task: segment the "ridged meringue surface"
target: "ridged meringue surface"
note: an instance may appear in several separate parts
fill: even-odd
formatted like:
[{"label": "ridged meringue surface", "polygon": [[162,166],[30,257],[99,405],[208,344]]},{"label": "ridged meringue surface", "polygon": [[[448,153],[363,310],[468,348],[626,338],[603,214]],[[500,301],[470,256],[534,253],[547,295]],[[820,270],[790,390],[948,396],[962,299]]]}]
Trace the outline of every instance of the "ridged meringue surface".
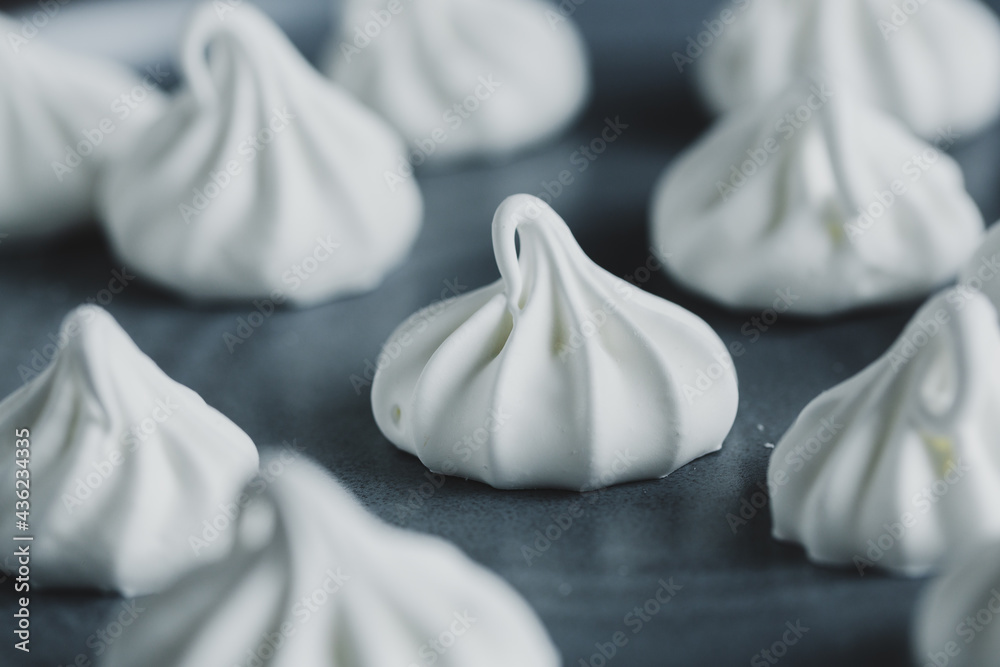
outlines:
[{"label": "ridged meringue surface", "polygon": [[919,140],[895,120],[824,83],[802,81],[769,103],[737,111],[724,119],[666,170],[654,192],[651,217],[651,237],[670,273],[689,288],[728,307],[755,310],[771,307],[777,292],[792,291],[791,313],[820,316],[924,295],[953,278],[983,237],[982,215],[964,187],[964,177],[955,161],[936,147]]},{"label": "ridged meringue surface", "polygon": [[1000,542],[985,544],[950,563],[946,573],[931,583],[919,602],[913,625],[912,643],[916,664],[945,664],[949,667],[989,667],[996,664],[1000,651]]},{"label": "ridged meringue surface", "polygon": [[1000,311],[1000,224],[995,224],[988,232],[981,246],[972,255],[959,276],[959,283],[962,288],[979,290],[987,296],[996,308]]},{"label": "ridged meringue surface", "polygon": [[395,125],[413,149],[432,160],[505,154],[547,138],[567,126],[586,102],[590,87],[588,59],[583,41],[574,25],[553,6],[537,0],[348,0],[344,5],[339,34],[328,47],[326,72]]},{"label": "ridged meringue surface", "polygon": [[422,217],[422,199],[413,178],[388,186],[385,177],[404,148],[401,140],[384,122],[314,70],[273,23],[258,10],[247,4],[220,13],[211,3],[197,8],[183,40],[181,57],[186,85],[175,97],[167,114],[149,131],[147,140],[112,170],[102,191],[102,204],[112,244],[118,255],[139,273],[186,296],[201,299],[245,299],[271,296],[276,290],[291,303],[304,306],[372,289],[405,257],[415,239]]},{"label": "ridged meringue surface", "polygon": [[720,33],[695,62],[701,89],[708,103],[721,113],[761,102],[781,92],[800,75],[823,73],[832,83],[901,119],[921,136],[931,137],[948,126],[963,134],[976,132],[1000,116],[1000,23],[994,13],[979,0],[939,0],[902,3],[898,0],[755,0],[738,8],[735,20],[714,32]]},{"label": "ridged meringue surface", "polygon": [[853,566],[863,575],[878,567],[903,575],[919,576],[938,568],[945,557],[979,541],[1000,536],[1000,440],[1000,333],[996,310],[982,294],[950,290],[935,296],[919,311],[890,350],[861,373],[817,397],[804,410],[774,450],[768,471],[774,537],[803,544],[811,560],[822,564]]},{"label": "ridged meringue surface", "polygon": [[224,503],[230,502],[257,470],[258,452],[248,436],[194,392],[170,379],[141,351],[106,311],[95,306],[82,306],[67,316],[59,334],[62,350],[43,373],[0,403],[0,428],[12,434],[18,429],[30,430],[30,531],[15,531],[15,459],[12,442],[0,461],[0,474],[12,481],[0,489],[0,529],[3,535],[31,535],[31,582],[46,587],[93,588],[117,591],[128,596],[156,592],[195,567],[226,552],[225,540],[216,541],[196,556],[187,539]]},{"label": "ridged meringue surface", "polygon": [[268,485],[253,483],[245,493],[250,499],[236,526],[236,547],[227,559],[190,575],[168,592],[145,604],[149,609],[106,655],[101,667],[132,667],[137,664],[177,667],[254,664],[269,667],[382,667],[389,665],[495,666],[556,667],[561,661],[546,632],[530,607],[505,583],[442,540],[390,527],[369,515],[324,470],[301,460],[283,462],[264,456],[262,467],[281,470]]},{"label": "ridged meringue surface", "polygon": [[[633,287],[595,265],[580,248],[563,220],[540,199],[518,194],[501,203],[493,222],[493,244],[501,279],[494,284],[447,302],[432,318],[418,312],[396,329],[383,348],[389,362],[377,371],[372,388],[372,408],[380,429],[396,446],[415,455],[433,471],[475,479],[505,489],[540,487],[586,490],[629,481],[663,477],[696,458],[719,449],[734,420],[737,407],[737,379],[726,346],[703,320],[680,307]],[[520,258],[515,248],[515,234],[520,237]]]},{"label": "ridged meringue surface", "polygon": [[0,232],[26,237],[45,234],[94,218],[96,182],[108,159],[128,147],[164,106],[163,97],[149,76],[144,81],[120,65],[68,52],[47,45],[36,33],[29,41],[22,34],[22,25],[0,14],[0,33],[4,36],[0,54]]}]

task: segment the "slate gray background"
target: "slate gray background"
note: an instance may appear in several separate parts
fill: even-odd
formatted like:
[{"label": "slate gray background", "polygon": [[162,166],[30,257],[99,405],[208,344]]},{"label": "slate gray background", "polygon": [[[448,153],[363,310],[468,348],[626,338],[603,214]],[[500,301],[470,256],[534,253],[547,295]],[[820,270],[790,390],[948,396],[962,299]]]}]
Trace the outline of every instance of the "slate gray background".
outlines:
[{"label": "slate gray background", "polygon": [[[501,493],[479,484],[450,478],[419,510],[403,517],[397,507],[426,480],[420,462],[399,452],[382,437],[371,418],[368,392],[356,393],[348,378],[362,374],[392,329],[410,313],[438,298],[448,280],[474,289],[497,279],[490,241],[491,214],[503,197],[516,192],[537,193],[564,168],[578,146],[597,136],[606,117],[620,117],[630,129],[554,202],[591,258],[616,275],[630,276],[647,261],[646,208],[654,181],[666,163],[709,124],[692,93],[690,75],[677,73],[669,55],[718,10],[712,1],[586,0],[574,13],[591,47],[596,84],[594,102],[569,135],[503,164],[476,164],[419,175],[427,206],[426,225],[411,258],[374,293],[306,311],[279,311],[231,355],[222,340],[251,309],[249,303],[209,308],[186,305],[139,280],[108,307],[133,338],[170,376],[195,389],[264,446],[295,441],[330,469],[373,511],[392,523],[445,537],[513,584],[538,611],[569,666],[576,667],[619,629],[628,632],[629,643],[610,663],[637,667],[673,665],[742,665],[781,637],[787,622],[801,621],[810,630],[781,665],[908,665],[908,628],[913,602],[924,582],[818,568],[807,563],[800,549],[772,542],[766,509],[734,535],[726,520],[765,478],[769,449],[811,397],[862,369],[889,346],[918,304],[910,304],[821,323],[783,320],[754,343],[740,331],[753,313],[731,314],[684,293],[658,273],[642,287],[686,306],[705,318],[727,342],[743,341],[748,351],[736,361],[742,395],[737,421],[721,452],[698,460],[664,480],[621,486],[584,499],[586,512],[546,553],[529,565],[520,550],[581,496],[547,491]],[[0,396],[21,385],[17,371],[59,326],[64,313],[105,287],[117,265],[99,234],[91,231],[29,247],[8,240],[0,244]],[[68,5],[45,38],[144,64],[167,58],[184,2],[76,2]],[[69,664],[78,654],[92,655],[85,642],[120,601],[90,594],[34,593],[34,650],[29,658],[11,650],[9,613],[15,604],[9,582],[0,585],[0,663],[47,666]],[[953,150],[988,221],[1000,215],[996,181],[1000,166],[996,128]],[[315,56],[329,27],[329,6],[312,0],[268,4],[307,54]],[[623,626],[624,615],[654,595],[660,578],[672,578],[684,588],[638,635]]]}]

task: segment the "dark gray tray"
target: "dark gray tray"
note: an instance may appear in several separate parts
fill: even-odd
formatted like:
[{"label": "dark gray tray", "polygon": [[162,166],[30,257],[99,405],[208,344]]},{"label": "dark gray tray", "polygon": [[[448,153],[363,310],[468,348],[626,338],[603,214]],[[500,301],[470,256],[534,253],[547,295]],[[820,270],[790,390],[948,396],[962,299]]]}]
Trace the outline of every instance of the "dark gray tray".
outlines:
[{"label": "dark gray tray", "polygon": [[[672,1],[653,6],[639,0],[587,0],[574,13],[591,42],[598,88],[594,103],[569,136],[507,163],[420,174],[427,205],[426,226],[410,259],[375,293],[305,311],[279,311],[231,354],[223,340],[252,309],[249,303],[210,308],[187,306],[138,279],[107,307],[134,339],[170,376],[189,386],[243,427],[260,446],[295,442],[330,469],[375,513],[395,524],[444,537],[512,583],[539,612],[569,667],[583,664],[620,630],[629,640],[611,662],[635,667],[671,665],[744,665],[783,636],[789,622],[809,629],[781,660],[782,665],[850,665],[880,667],[908,664],[908,632],[913,602],[924,582],[811,566],[800,549],[771,541],[767,508],[734,531],[727,520],[760,490],[770,451],[763,445],[777,440],[810,398],[863,368],[888,348],[918,304],[869,312],[821,323],[782,319],[755,341],[740,331],[753,314],[731,314],[684,293],[657,271],[641,287],[693,310],[713,325],[726,342],[741,341],[747,352],[735,360],[740,380],[740,412],[722,451],[699,460],[661,481],[630,484],[587,495],[541,491],[506,493],[454,478],[430,492],[422,465],[384,440],[371,417],[367,387],[356,393],[350,376],[362,376],[391,330],[414,311],[441,297],[451,283],[474,289],[498,278],[492,255],[490,224],[495,205],[512,192],[538,193],[565,168],[576,179],[554,202],[592,259],[619,276],[634,276],[648,261],[647,202],[655,179],[679,148],[693,140],[709,123],[695,101],[688,76],[677,73],[669,56],[713,11],[711,2]],[[30,364],[33,350],[43,348],[68,310],[104,289],[118,265],[96,231],[29,247],[6,240],[0,246],[0,396],[21,386],[17,366]],[[80,655],[93,658],[98,641],[87,639],[106,626],[104,615],[121,604],[116,598],[55,592],[32,593],[34,632],[30,657],[10,649],[14,597],[8,581],[0,586],[0,664],[66,666]],[[1000,213],[995,181],[1000,171],[1000,132],[994,130],[954,149],[977,201],[990,221]],[[606,117],[620,117],[630,128],[581,174],[570,160],[579,145],[597,136]],[[579,502],[584,513],[530,564],[523,553],[552,522]],[[654,597],[662,580],[672,580],[684,587],[639,629],[632,611]],[[302,48],[316,53],[315,25]]]}]

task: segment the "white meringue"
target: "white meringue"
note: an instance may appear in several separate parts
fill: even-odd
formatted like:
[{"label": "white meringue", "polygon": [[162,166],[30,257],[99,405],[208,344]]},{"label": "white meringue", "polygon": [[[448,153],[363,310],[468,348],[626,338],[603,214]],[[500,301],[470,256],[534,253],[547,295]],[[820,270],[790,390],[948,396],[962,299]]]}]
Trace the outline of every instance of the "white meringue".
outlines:
[{"label": "white meringue", "polygon": [[996,224],[989,231],[979,249],[974,252],[971,258],[966,264],[959,278],[960,288],[981,290],[991,301],[996,308],[1000,311],[1000,224]]},{"label": "white meringue", "polygon": [[[738,390],[733,362],[724,344],[704,321],[679,306],[639,290],[601,269],[583,253],[563,220],[540,199],[520,194],[502,202],[493,221],[493,243],[501,281],[454,299],[431,312],[421,311],[400,326],[387,341],[372,387],[372,406],[379,428],[396,446],[419,457],[432,471],[472,478],[503,489],[542,487],[587,490],[623,482],[664,477],[697,457],[719,449],[735,418]],[[515,249],[515,235],[520,235],[520,260]]]},{"label": "white meringue", "polygon": [[952,158],[916,138],[893,119],[821,83],[800,83],[768,104],[733,113],[666,170],[654,193],[651,220],[653,244],[670,272],[688,287],[731,308],[760,309],[772,307],[777,292],[791,291],[790,311],[803,315],[828,315],[851,309],[921,296],[953,278],[982,238],[984,224],[980,212],[964,188],[962,172]]},{"label": "white meringue", "polygon": [[945,574],[930,584],[920,600],[914,621],[912,640],[916,665],[946,665],[950,667],[985,667],[997,664],[997,658],[1000,654],[1000,542],[977,547],[974,553],[966,554],[950,566]]},{"label": "white meringue", "polygon": [[139,663],[167,667],[195,667],[256,664],[271,667],[383,667],[389,665],[496,666],[557,667],[559,656],[534,612],[504,581],[472,562],[446,541],[390,527],[369,515],[327,473],[311,463],[263,457],[263,468],[278,470],[268,485],[258,478],[241,497],[245,508],[236,525],[237,546],[227,559],[190,575],[169,591],[143,605],[149,608],[107,653],[101,667],[133,667]]},{"label": "white meringue", "polygon": [[768,472],[774,537],[803,544],[810,558],[820,564],[855,566],[861,575],[876,567],[915,577],[933,571],[949,553],[984,539],[1000,536],[1000,445],[997,440],[1000,424],[1000,331],[996,310],[982,294],[949,289],[933,298],[919,311],[890,350],[861,373],[817,397],[804,410],[774,450]]},{"label": "white meringue", "polygon": [[720,113],[764,101],[779,93],[802,74],[825,73],[831,83],[905,121],[916,133],[929,138],[948,126],[964,135],[981,129],[1000,116],[1000,23],[992,11],[977,0],[908,0],[755,0],[751,3],[741,1],[733,21],[715,26],[718,35],[696,62],[699,85],[708,103]]},{"label": "white meringue", "polygon": [[58,50],[45,44],[35,31],[31,40],[23,38],[21,25],[0,14],[0,35],[3,39],[0,58],[0,231],[18,236],[39,236],[93,218],[97,177],[109,159],[127,148],[164,107],[163,97],[151,75],[142,80],[120,65]]},{"label": "white meringue", "polygon": [[102,193],[102,205],[114,250],[137,272],[188,297],[214,299],[269,297],[303,306],[374,288],[403,258],[416,238],[422,215],[422,199],[413,178],[389,187],[385,178],[404,145],[386,124],[315,71],[271,21],[249,4],[219,14],[210,3],[197,9],[183,41],[182,58],[187,83],[161,121],[150,129],[148,141],[112,169]]},{"label": "white meringue", "polygon": [[[0,486],[0,535],[32,535],[31,577],[33,582],[41,586],[112,589],[129,596],[155,592],[198,565],[224,553],[228,546],[223,539],[203,549],[199,560],[187,540],[220,504],[231,501],[257,471],[258,453],[248,436],[189,389],[170,379],[140,350],[107,312],[95,306],[82,306],[68,315],[58,336],[61,350],[45,372],[0,403],[0,429],[11,434],[20,429],[30,430],[30,532],[15,531],[15,491],[13,482]],[[11,440],[0,461],[0,476],[13,481],[17,469]]]},{"label": "white meringue", "polygon": [[415,165],[426,159],[446,159],[509,153],[537,142],[563,129],[581,110],[589,95],[589,65],[583,41],[574,25],[551,6],[537,0],[347,0],[339,33],[328,47],[326,71],[398,128],[418,156]]}]

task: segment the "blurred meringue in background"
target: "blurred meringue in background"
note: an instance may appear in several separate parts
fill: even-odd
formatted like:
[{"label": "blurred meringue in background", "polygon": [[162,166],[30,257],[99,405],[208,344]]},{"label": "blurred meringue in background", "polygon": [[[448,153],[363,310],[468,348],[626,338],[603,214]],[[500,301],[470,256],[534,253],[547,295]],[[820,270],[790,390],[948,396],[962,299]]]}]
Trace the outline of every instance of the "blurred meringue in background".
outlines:
[{"label": "blurred meringue in background", "polygon": [[[251,439],[227,418],[206,404],[197,393],[170,379],[149,357],[145,356],[111,316],[98,306],[83,306],[68,314],[58,335],[61,350],[48,368],[0,404],[0,427],[12,434],[21,428],[30,431],[30,511],[33,540],[31,544],[31,584],[46,587],[95,588],[131,596],[157,592],[187,572],[226,553],[232,540],[220,539],[195,552],[188,541],[223,503],[230,502],[257,471],[258,453]],[[0,533],[15,536],[16,489],[13,482],[0,490]],[[13,481],[18,468],[13,453],[0,459],[0,474]]]},{"label": "blurred meringue in background", "polygon": [[862,577],[876,568],[917,577],[937,570],[948,556],[1000,536],[1000,515],[994,510],[1000,503],[1000,410],[1000,324],[995,307],[981,293],[950,289],[934,297],[919,310],[889,351],[856,376],[820,395],[805,408],[774,450],[768,472],[774,537],[803,544],[811,559],[821,564],[853,567]]},{"label": "blurred meringue in background", "polygon": [[339,30],[327,47],[325,71],[393,124],[408,142],[414,163],[480,156],[505,155],[544,140],[568,126],[585,104],[591,87],[586,47],[575,26],[550,3],[534,0],[344,0]]},{"label": "blurred meringue in background", "polygon": [[1000,311],[1000,224],[994,224],[988,232],[982,244],[972,255],[961,272],[959,279],[960,288],[978,290],[985,294],[992,302],[995,307]]},{"label": "blurred meringue in background", "polygon": [[413,178],[390,182],[384,176],[406,152],[402,142],[386,124],[313,69],[265,14],[247,4],[220,15],[210,3],[195,11],[182,46],[185,85],[141,144],[113,165],[101,189],[101,210],[114,251],[138,273],[191,299],[245,299],[265,297],[303,307],[373,289],[403,260],[415,240],[422,220],[422,198]]},{"label": "blurred meringue in background", "polygon": [[113,62],[63,51],[47,44],[44,37],[23,38],[21,25],[0,14],[0,31],[4,36],[4,48],[0,48],[0,168],[0,232],[13,234],[13,238],[37,237],[94,219],[96,181],[104,168],[142,136],[150,122],[161,114],[165,104],[154,70],[140,76]]},{"label": "blurred meringue in background", "polygon": [[939,0],[904,3],[895,0],[757,0],[735,4],[728,22],[720,24],[721,34],[697,63],[698,82],[706,102],[719,113],[769,100],[802,75],[823,75],[831,84],[898,117],[920,136],[929,138],[946,129],[963,135],[979,131],[1000,117],[1000,23],[993,11],[978,0]]},{"label": "blurred meringue in background", "polygon": [[986,667],[995,665],[1000,652],[1000,541],[978,545],[975,551],[953,560],[945,574],[930,584],[920,600],[914,619],[912,643],[915,662],[920,665],[931,664],[953,667]]},{"label": "blurred meringue in background", "polygon": [[562,661],[535,613],[508,584],[464,556],[457,548],[440,539],[390,527],[367,513],[328,473],[310,462],[265,454],[261,468],[270,472],[250,483],[240,498],[244,509],[230,531],[235,533],[235,548],[225,560],[195,572],[162,595],[142,603],[148,609],[98,663],[103,667],[133,667],[139,663],[164,667],[205,667],[210,665],[265,664],[271,667],[329,666],[346,667],[384,667],[388,665],[438,664],[444,667],[558,667]]},{"label": "blurred meringue in background", "polygon": [[[421,311],[402,324],[384,344],[391,362],[377,370],[372,387],[372,408],[380,430],[398,447],[419,457],[432,471],[478,480],[502,489],[553,488],[585,491],[625,482],[664,477],[694,459],[719,449],[735,418],[739,393],[733,362],[724,343],[703,320],[679,306],[638,289],[600,268],[584,254],[564,221],[544,202],[528,195],[514,195],[500,204],[493,221],[493,244],[501,279],[492,285],[448,301],[431,314]],[[515,235],[520,237],[520,258],[515,248]]]},{"label": "blurred meringue in background", "polygon": [[764,309],[784,297],[785,309],[797,315],[830,316],[852,309],[920,297],[952,279],[983,238],[984,223],[976,204],[965,190],[963,174],[955,161],[943,152],[953,138],[943,134],[934,146],[917,139],[896,119],[855,99],[847,90],[805,78],[769,102],[734,110],[670,165],[654,191],[651,219],[652,244],[670,273],[690,289],[733,309]]}]

